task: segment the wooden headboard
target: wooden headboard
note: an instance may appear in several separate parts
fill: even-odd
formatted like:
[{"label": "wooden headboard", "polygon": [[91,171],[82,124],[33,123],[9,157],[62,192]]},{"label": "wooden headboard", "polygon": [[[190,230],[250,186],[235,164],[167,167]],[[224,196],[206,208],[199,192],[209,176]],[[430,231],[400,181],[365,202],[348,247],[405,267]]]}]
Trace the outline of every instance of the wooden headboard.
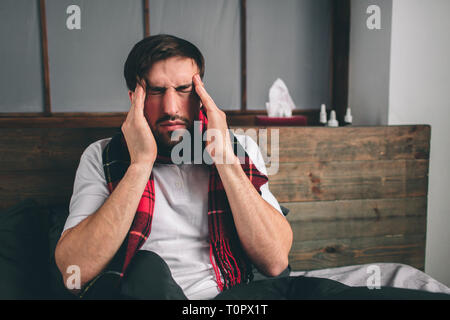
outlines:
[{"label": "wooden headboard", "polygon": [[[287,217],[294,231],[294,241],[290,256],[290,264],[294,270],[308,270],[356,264],[382,262],[394,262],[407,264],[424,270],[430,131],[430,127],[426,125],[403,126],[351,127],[333,128],[311,127],[294,127],[268,128],[267,136],[271,138],[271,130],[279,130],[279,170],[268,178],[271,191],[282,205],[291,210]],[[33,198],[43,205],[69,204],[76,169],[82,152],[91,143],[102,138],[109,137],[120,129],[116,127],[82,128],[26,128],[10,127],[0,129],[0,210],[27,198]],[[272,150],[269,138],[267,152]]]}]

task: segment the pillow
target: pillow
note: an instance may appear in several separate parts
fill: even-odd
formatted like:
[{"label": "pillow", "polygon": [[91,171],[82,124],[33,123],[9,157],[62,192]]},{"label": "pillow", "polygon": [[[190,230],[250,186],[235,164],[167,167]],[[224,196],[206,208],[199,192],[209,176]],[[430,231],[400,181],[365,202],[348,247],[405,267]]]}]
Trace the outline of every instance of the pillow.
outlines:
[{"label": "pillow", "polygon": [[32,199],[27,199],[20,202],[14,206],[0,212],[0,299],[27,299],[44,298],[48,297],[48,278],[49,280],[48,263],[47,217],[45,211]]}]

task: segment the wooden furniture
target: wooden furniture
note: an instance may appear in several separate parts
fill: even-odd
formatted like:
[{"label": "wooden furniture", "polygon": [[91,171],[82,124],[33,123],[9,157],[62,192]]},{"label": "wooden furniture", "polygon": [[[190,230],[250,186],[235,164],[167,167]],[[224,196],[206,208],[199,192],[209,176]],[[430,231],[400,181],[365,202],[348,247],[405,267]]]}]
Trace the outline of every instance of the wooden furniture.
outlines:
[{"label": "wooden furniture", "polygon": [[287,217],[294,231],[294,241],[290,256],[290,263],[294,270],[305,270],[377,262],[394,262],[407,264],[424,271],[429,157],[430,126],[394,126],[390,127],[294,128],[279,128],[279,172],[270,178],[269,187],[280,203],[291,210]]},{"label": "wooden furniture", "polygon": [[[354,127],[329,128],[319,127],[295,127],[267,128],[269,139],[273,130],[278,130],[279,140],[278,173],[269,176],[269,187],[282,206],[291,209],[287,217],[294,231],[294,241],[290,256],[290,264],[294,270],[308,270],[356,264],[383,262],[403,263],[424,270],[430,131],[430,127],[425,125],[406,126]],[[26,198],[32,198],[44,205],[68,204],[72,193],[75,172],[82,152],[91,142],[110,136],[119,130],[119,126],[104,126],[77,128],[70,119],[66,122],[54,123],[49,128],[46,123],[37,124],[12,122],[0,121],[0,210],[9,207]],[[275,142],[268,139],[267,147],[268,155],[275,158],[271,145]],[[276,163],[267,163],[268,168]]]}]

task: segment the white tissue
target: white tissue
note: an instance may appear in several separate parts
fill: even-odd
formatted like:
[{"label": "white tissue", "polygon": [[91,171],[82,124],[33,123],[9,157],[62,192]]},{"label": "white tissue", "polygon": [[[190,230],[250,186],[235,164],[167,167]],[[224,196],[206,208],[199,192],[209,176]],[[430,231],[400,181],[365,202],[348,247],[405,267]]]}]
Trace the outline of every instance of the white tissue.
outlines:
[{"label": "white tissue", "polygon": [[292,117],[292,110],[296,107],[290,95],[287,87],[283,81],[278,78],[271,87],[269,91],[269,102],[266,102],[266,106],[267,112],[269,117]]}]

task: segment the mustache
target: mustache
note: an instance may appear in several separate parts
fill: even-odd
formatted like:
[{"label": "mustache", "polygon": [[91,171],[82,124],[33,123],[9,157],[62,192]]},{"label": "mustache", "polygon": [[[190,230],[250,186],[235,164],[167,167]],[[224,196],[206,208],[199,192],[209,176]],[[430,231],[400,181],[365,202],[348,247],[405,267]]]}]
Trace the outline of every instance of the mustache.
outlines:
[{"label": "mustache", "polygon": [[154,123],[157,125],[161,123],[161,122],[168,121],[176,121],[176,120],[184,122],[187,126],[189,124],[189,120],[188,119],[181,116],[175,115],[167,115],[163,116]]}]

